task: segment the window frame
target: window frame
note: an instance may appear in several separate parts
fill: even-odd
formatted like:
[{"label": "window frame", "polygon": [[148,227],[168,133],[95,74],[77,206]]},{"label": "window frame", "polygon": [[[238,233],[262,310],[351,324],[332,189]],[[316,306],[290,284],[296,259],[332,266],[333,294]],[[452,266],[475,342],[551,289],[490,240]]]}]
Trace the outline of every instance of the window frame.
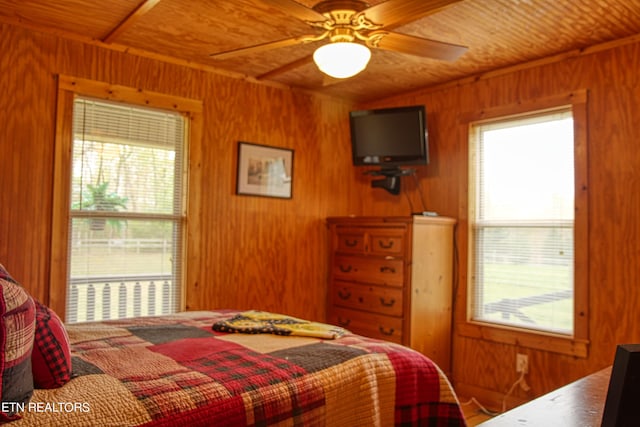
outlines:
[{"label": "window frame", "polygon": [[[544,98],[463,114],[460,123],[465,129],[466,146],[468,151],[468,172],[467,187],[468,199],[464,214],[468,216],[467,241],[467,261],[463,267],[466,271],[465,320],[458,325],[461,336],[582,357],[587,357],[589,344],[588,321],[588,253],[588,168],[587,145],[587,90],[580,90],[561,95]],[[473,222],[476,190],[475,186],[474,153],[470,146],[473,136],[473,125],[488,121],[502,120],[557,110],[563,108],[571,109],[574,126],[575,209],[574,228],[574,329],[572,336],[472,320],[472,305],[474,292],[475,248],[475,239]]]},{"label": "window frame", "polygon": [[190,283],[195,282],[198,269],[197,258],[189,255],[194,253],[199,244],[197,232],[200,202],[198,192],[187,191],[201,180],[201,168],[197,165],[193,165],[189,160],[199,149],[202,136],[202,101],[84,79],[59,75],[56,120],[53,189],[53,207],[50,257],[51,261],[49,297],[49,304],[62,318],[66,320],[66,308],[70,221],[71,176],[69,172],[72,160],[72,135],[74,99],[78,96],[93,98],[100,100],[120,102],[135,106],[148,107],[177,112],[188,120],[188,135],[183,154],[183,181],[185,190],[183,194],[182,238],[179,244],[182,262],[179,310],[185,310],[186,291]]}]

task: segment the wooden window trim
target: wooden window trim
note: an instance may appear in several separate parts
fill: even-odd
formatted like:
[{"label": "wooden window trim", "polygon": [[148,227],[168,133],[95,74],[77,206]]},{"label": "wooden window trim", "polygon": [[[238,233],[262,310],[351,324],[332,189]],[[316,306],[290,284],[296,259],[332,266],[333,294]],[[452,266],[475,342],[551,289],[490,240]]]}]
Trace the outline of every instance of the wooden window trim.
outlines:
[{"label": "wooden window trim", "polygon": [[[66,315],[66,284],[68,269],[68,233],[71,179],[70,175],[73,111],[74,98],[78,95],[173,111],[180,113],[189,119],[189,142],[185,150],[185,175],[186,188],[196,189],[200,188],[202,173],[200,163],[189,161],[193,158],[200,158],[201,143],[203,130],[203,105],[202,101],[85,79],[74,77],[58,75],[58,88],[54,158],[54,171],[52,229],[50,252],[51,266],[50,271],[49,306],[64,319]],[[199,269],[199,260],[196,255],[199,244],[199,235],[201,203],[198,191],[192,191],[185,194],[186,217],[182,243],[183,257],[183,282],[180,308],[184,310],[185,292],[191,284],[196,282]]]},{"label": "wooden window trim", "polygon": [[[522,102],[512,105],[493,108],[477,112],[462,114],[460,122],[466,131],[460,133],[466,138],[464,145],[469,148],[470,124],[487,120],[520,116],[547,109],[551,110],[566,106],[571,108],[574,121],[575,191],[574,252],[574,336],[568,336],[478,322],[470,320],[471,286],[470,279],[472,272],[468,269],[472,268],[471,262],[466,262],[466,290],[463,294],[466,318],[457,324],[457,331],[461,336],[575,356],[584,358],[588,357],[589,341],[588,323],[589,319],[589,278],[588,274],[589,238],[588,213],[587,101],[588,95],[587,90],[579,90],[565,94]],[[467,225],[466,233],[468,248],[467,256],[470,261],[473,256],[473,230]],[[474,181],[468,179],[466,191],[471,199],[474,190],[469,183]],[[465,204],[464,209],[468,209],[469,204]],[[469,165],[472,161],[470,152]],[[464,212],[465,218],[469,212]]]}]

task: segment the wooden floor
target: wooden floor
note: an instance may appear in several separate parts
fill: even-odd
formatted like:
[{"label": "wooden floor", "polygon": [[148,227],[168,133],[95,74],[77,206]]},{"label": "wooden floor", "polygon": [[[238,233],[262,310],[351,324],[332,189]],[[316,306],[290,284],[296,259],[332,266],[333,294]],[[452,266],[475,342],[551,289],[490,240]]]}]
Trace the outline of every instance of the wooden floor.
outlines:
[{"label": "wooden floor", "polygon": [[461,405],[465,418],[468,427],[473,427],[478,425],[490,419],[492,417],[482,412],[480,408],[473,402],[469,400],[461,399]]}]

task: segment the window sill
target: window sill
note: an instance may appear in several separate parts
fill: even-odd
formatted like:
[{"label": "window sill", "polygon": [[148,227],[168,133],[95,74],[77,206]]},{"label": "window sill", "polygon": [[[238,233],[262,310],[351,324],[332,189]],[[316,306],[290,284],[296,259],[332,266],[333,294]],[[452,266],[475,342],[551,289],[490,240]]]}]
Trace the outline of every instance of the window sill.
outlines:
[{"label": "window sill", "polygon": [[461,336],[511,345],[563,354],[587,359],[588,353],[589,340],[543,332],[526,331],[521,329],[502,326],[479,323],[466,322],[457,324],[457,331]]}]

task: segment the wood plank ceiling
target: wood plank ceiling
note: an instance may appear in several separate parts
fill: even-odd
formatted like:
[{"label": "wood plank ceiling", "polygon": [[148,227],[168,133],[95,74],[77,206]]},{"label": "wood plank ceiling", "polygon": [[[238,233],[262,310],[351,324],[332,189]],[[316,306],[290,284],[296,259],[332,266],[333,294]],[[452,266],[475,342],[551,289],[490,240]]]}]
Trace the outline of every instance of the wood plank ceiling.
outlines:
[{"label": "wood plank ceiling", "polygon": [[[640,0],[461,0],[432,15],[393,29],[397,32],[469,47],[454,63],[376,49],[366,70],[353,78],[342,80],[327,79],[310,60],[310,55],[324,41],[286,47],[222,60],[210,58],[209,54],[311,33],[310,27],[299,19],[288,16],[273,0],[108,0],[0,0],[0,22],[51,33],[141,55],[210,69],[241,78],[261,79],[268,83],[306,89],[359,101],[366,101],[479,74],[504,67],[564,53],[571,54],[592,46],[615,41],[627,42],[640,37]],[[284,72],[268,73],[293,62],[297,65]],[[297,0],[301,4],[311,7],[317,0]],[[381,0],[370,0],[370,6]]]}]

